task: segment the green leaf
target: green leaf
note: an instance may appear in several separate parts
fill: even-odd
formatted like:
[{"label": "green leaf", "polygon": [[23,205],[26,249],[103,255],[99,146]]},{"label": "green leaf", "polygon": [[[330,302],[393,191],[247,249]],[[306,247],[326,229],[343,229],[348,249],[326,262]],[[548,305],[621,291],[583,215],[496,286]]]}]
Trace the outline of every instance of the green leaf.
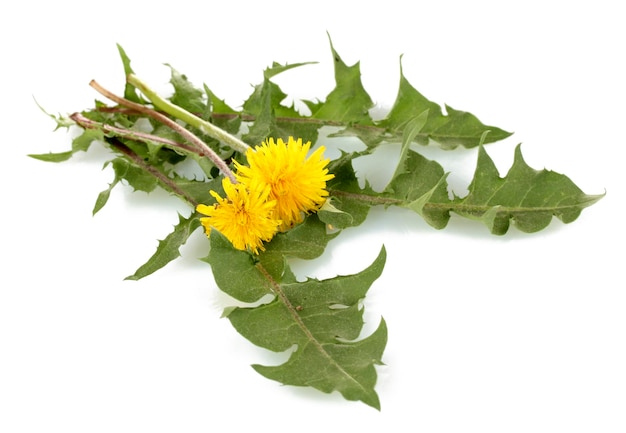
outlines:
[{"label": "green leaf", "polygon": [[151,192],[158,186],[158,179],[150,172],[145,171],[142,167],[136,165],[127,159],[117,158],[111,161],[111,164],[114,170],[116,180],[120,180],[122,179],[126,180],[133,189],[137,191]]},{"label": "green leaf", "polygon": [[[352,165],[352,160],[363,153],[346,154],[331,163],[331,170],[336,176],[328,185],[335,207],[353,217],[352,225],[358,225],[363,221],[370,207],[377,205],[405,207],[421,215],[428,224],[438,229],[446,228],[452,211],[464,217],[481,221],[488,226],[493,234],[501,235],[507,233],[511,219],[522,232],[536,232],[548,226],[553,215],[566,223],[573,221],[579,216],[582,210],[598,201],[603,195],[586,195],[569,179],[563,175],[546,170],[538,171],[527,166],[522,157],[519,145],[515,152],[515,162],[505,178],[500,178],[495,166],[481,145],[478,151],[478,161],[474,177],[466,197],[451,199],[446,180],[447,176],[440,164],[425,157],[409,148],[413,137],[419,130],[419,116],[405,130],[400,159],[397,169],[387,187],[380,194],[366,184],[364,188],[359,187]],[[320,218],[327,219],[329,214],[322,214]]]},{"label": "green leaf", "polygon": [[86,152],[94,141],[104,141],[104,135],[102,131],[93,129],[86,129],[79,135],[72,140],[72,149],[68,151],[56,153],[34,154],[28,154],[29,157],[46,162],[56,162],[54,163],[63,162],[69,160],[75,153],[83,151]]},{"label": "green leaf", "polygon": [[204,92],[197,88],[188,80],[187,76],[178,71],[170,65],[166,64],[170,69],[171,73],[170,82],[174,88],[174,92],[169,101],[177,105],[182,108],[201,117],[206,120],[210,114],[208,106],[204,98]]},{"label": "green leaf", "polygon": [[[446,175],[442,167],[437,162],[429,160],[418,153],[410,150],[410,146],[414,139],[423,130],[428,120],[430,111],[426,110],[413,119],[409,120],[403,134],[403,141],[398,165],[392,178],[383,192],[384,197],[398,200],[397,204],[404,206],[418,213],[432,226],[439,229],[447,225],[449,218],[449,212],[445,207],[441,208],[432,207],[433,203],[446,204],[450,201],[447,190]],[[425,203],[431,204],[431,208],[425,209]]]},{"label": "green leaf", "polygon": [[224,100],[217,97],[205,84],[204,89],[210,105],[211,115],[211,121],[217,126],[232,134],[236,134],[239,132],[241,125],[241,119],[240,114],[228,105]]},{"label": "green leaf", "polygon": [[286,363],[276,366],[254,365],[255,370],[266,377],[288,385],[309,386],[327,393],[338,390],[347,400],[359,400],[375,408],[380,409],[379,399],[374,389],[376,378],[375,365],[380,364],[387,339],[387,327],[382,319],[375,333],[357,341],[363,328],[363,310],[359,305],[372,283],[382,274],[386,255],[384,247],[375,261],[360,273],[325,280],[309,279],[303,282],[296,282],[287,265],[282,275],[271,274],[248,253],[234,249],[228,240],[218,232],[211,233],[211,249],[208,260],[212,267],[218,287],[236,299],[245,302],[258,302],[263,296],[274,295],[273,301],[253,307],[229,309],[227,317],[239,333],[256,345],[279,353],[297,347]]},{"label": "green leaf", "polygon": [[401,135],[409,122],[422,112],[428,110],[428,118],[419,134],[415,135],[414,140],[417,144],[427,145],[431,139],[436,142],[444,149],[452,149],[460,145],[469,148],[478,146],[484,132],[489,131],[485,143],[489,143],[501,140],[512,134],[496,127],[483,125],[474,115],[467,112],[456,110],[446,104],[447,115],[444,115],[439,105],[427,99],[411,85],[404,75],[400,64],[400,83],[397,97],[395,102],[386,118],[380,121],[378,125],[384,127],[393,135]]},{"label": "green leaf", "polygon": [[580,214],[583,208],[590,206],[601,199],[604,195],[587,195],[564,175],[548,170],[535,170],[528,166],[522,157],[521,146],[517,145],[515,152],[514,163],[505,177],[501,178],[492,160],[481,146],[479,150],[476,171],[467,196],[455,200],[451,209],[460,215],[479,220],[486,224],[493,234],[501,235],[506,233],[512,220],[517,228],[524,232],[536,232],[548,226],[554,215],[566,224],[574,221]]},{"label": "green leaf", "polygon": [[371,125],[373,124],[369,111],[374,105],[369,95],[365,90],[361,80],[360,63],[358,62],[351,66],[347,66],[334,48],[330,40],[331,49],[334,61],[336,86],[328,95],[325,102],[321,104],[310,104],[309,108],[313,110],[312,117],[318,119],[323,119],[350,124],[355,123],[363,125]]},{"label": "green leaf", "polygon": [[92,211],[92,215],[94,215],[98,212],[105,206],[108,201],[110,194],[113,189],[118,183],[120,179],[116,176],[113,182],[110,183],[108,188],[100,192],[96,200],[96,202]]},{"label": "green leaf", "polygon": [[[204,260],[211,265],[214,279],[217,285],[222,291],[243,302],[254,303],[267,294],[271,292],[268,285],[268,280],[255,265],[258,261],[248,253],[234,248],[229,240],[216,230],[212,228],[210,238],[211,249],[208,257]],[[284,268],[279,270],[279,276],[284,272]]]},{"label": "green leaf", "polygon": [[46,162],[62,162],[66,161],[72,157],[74,153],[73,151],[64,151],[66,152],[52,153],[53,152],[42,154],[29,154],[28,156],[32,158]]},{"label": "green leaf", "polygon": [[352,215],[336,208],[333,204],[336,200],[333,196],[332,198],[327,199],[323,205],[317,213],[318,216],[321,221],[329,225],[333,229],[343,229],[354,225],[354,219]]},{"label": "green leaf", "polygon": [[[343,223],[341,228],[345,228],[349,226],[357,226],[365,221],[370,208],[375,205],[385,203],[366,181],[364,189],[360,187],[352,162],[357,157],[363,154],[359,152],[346,153],[344,152],[340,157],[330,162],[328,171],[336,176],[327,183],[327,189],[331,197],[333,207],[340,212],[347,214],[350,218],[342,218]],[[332,218],[330,214],[324,212],[319,215],[326,222],[330,224],[337,223],[337,220]]]},{"label": "green leaf", "polygon": [[85,129],[83,133],[73,139],[72,144],[72,152],[74,153],[82,151],[86,152],[89,148],[91,144],[95,141],[104,142],[104,134],[102,131],[94,129]]},{"label": "green leaf", "polygon": [[180,256],[180,247],[185,244],[189,237],[200,225],[200,221],[196,214],[191,215],[189,218],[185,218],[179,214],[179,222],[175,227],[173,232],[168,235],[162,240],[159,243],[156,251],[150,259],[136,270],[134,274],[124,278],[127,280],[138,280],[147,276],[162,268],[173,260]]},{"label": "green leaf", "polygon": [[326,224],[319,219],[317,214],[311,214],[305,218],[304,222],[285,232],[276,234],[270,242],[265,245],[266,250],[259,254],[259,260],[267,270],[275,270],[277,273],[282,272],[285,258],[297,258],[306,260],[310,260],[318,257],[322,255],[329,241],[336,237],[339,233],[327,233]]},{"label": "green leaf", "polygon": [[319,123],[297,122],[304,117],[298,113],[293,106],[280,105],[287,96],[278,85],[271,81],[273,77],[285,71],[308,64],[311,62],[282,65],[274,62],[272,66],[264,71],[264,79],[262,83],[254,87],[253,94],[243,103],[244,113],[256,117],[243,139],[249,143],[259,144],[268,137],[287,139],[291,136],[302,138],[305,142],[310,141],[314,143],[317,139],[319,127],[323,126]]},{"label": "green leaf", "polygon": [[[120,44],[116,44],[118,49],[119,54],[123,64],[124,69],[125,79],[128,75],[135,74],[131,66],[131,60],[127,55],[125,51]],[[137,103],[142,103],[141,99],[138,94],[135,87],[131,83],[126,82],[124,92],[124,98]]]}]

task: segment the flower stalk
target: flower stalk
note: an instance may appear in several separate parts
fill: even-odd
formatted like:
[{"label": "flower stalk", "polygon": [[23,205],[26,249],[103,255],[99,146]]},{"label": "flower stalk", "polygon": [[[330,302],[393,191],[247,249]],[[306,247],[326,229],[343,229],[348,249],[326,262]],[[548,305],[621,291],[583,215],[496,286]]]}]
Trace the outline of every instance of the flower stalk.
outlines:
[{"label": "flower stalk", "polygon": [[235,184],[237,181],[234,175],[226,163],[205,143],[201,139],[191,132],[166,116],[141,104],[136,103],[125,98],[119,96],[107,90],[94,80],[91,80],[90,86],[109,99],[119,104],[137,111],[150,117],[167,126],[189,141],[194,146],[197,153],[210,159],[216,166],[226,176]]},{"label": "flower stalk", "polygon": [[127,81],[138,89],[158,108],[168,114],[186,123],[199,129],[208,135],[226,144],[236,151],[244,153],[249,149],[248,145],[238,138],[182,108],[161,97],[143,81],[133,74],[127,75]]}]

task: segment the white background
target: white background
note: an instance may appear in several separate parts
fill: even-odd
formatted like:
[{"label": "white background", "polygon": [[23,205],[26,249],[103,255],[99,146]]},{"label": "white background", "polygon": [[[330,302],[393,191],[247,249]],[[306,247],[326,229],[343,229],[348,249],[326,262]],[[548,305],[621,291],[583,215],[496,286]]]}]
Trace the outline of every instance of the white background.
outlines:
[{"label": "white background", "polygon": [[[626,285],[624,281],[624,128],[625,120],[624,15],[614,1],[572,2],[433,1],[199,2],[78,2],[63,1],[5,4],[0,15],[2,156],[2,246],[0,300],[0,432],[135,432],[280,431],[559,432],[626,432]],[[298,274],[325,277],[359,271],[372,261],[383,243],[388,251],[387,267],[365,301],[368,332],[385,316],[390,336],[377,384],[383,411],[316,391],[282,386],[253,372],[250,363],[278,363],[282,358],[250,345],[219,315],[227,302],[213,282],[209,266],[197,259],[207,254],[207,241],[199,231],[182,250],[183,258],[138,283],[122,280],[148,258],[187,207],[163,192],[147,195],[117,186],[107,206],[93,218],[91,212],[96,196],[113,179],[111,170],[100,170],[108,154],[97,147],[60,165],[31,160],[26,154],[64,151],[70,147],[72,132],[53,131],[54,123],[36,107],[33,97],[49,112],[67,114],[90,107],[98,96],[87,84],[92,79],[121,94],[124,77],[115,44],[119,42],[131,57],[136,73],[161,91],[168,92],[169,62],[198,85],[205,83],[232,106],[239,107],[271,62],[320,61],[315,65],[290,71],[275,80],[295,98],[324,98],[334,84],[327,30],[345,63],[361,62],[363,84],[381,109],[390,107],[397,93],[400,54],[406,78],[430,100],[474,113],[484,122],[516,133],[510,138],[487,148],[503,175],[511,164],[514,148],[519,142],[530,166],[563,172],[588,194],[608,194],[569,226],[557,221],[541,233],[525,234],[513,229],[504,237],[493,237],[481,224],[453,217],[445,231],[432,230],[419,216],[396,209],[374,209],[364,226],[345,231],[315,263],[293,263]],[[448,153],[426,150],[451,172],[449,182],[460,196],[471,179],[476,150]],[[367,163],[359,172],[380,187],[386,175]],[[392,164],[395,148],[387,147],[380,156]],[[330,151],[347,142],[326,139]]]}]

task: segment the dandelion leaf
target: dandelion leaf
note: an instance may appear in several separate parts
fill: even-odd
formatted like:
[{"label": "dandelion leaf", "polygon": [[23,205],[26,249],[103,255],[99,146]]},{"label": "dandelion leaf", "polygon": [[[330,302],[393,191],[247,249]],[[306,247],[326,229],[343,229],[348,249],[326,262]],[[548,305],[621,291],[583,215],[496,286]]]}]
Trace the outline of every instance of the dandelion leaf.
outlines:
[{"label": "dandelion leaf", "polygon": [[[365,186],[361,189],[352,163],[354,159],[362,155],[361,152],[343,153],[340,157],[330,162],[329,167],[329,172],[333,173],[335,177],[327,183],[327,188],[330,194],[331,203],[335,211],[333,212],[324,211],[319,213],[320,219],[331,226],[335,225],[339,222],[338,228],[343,228],[360,225],[366,219],[370,208],[374,205],[385,203],[366,181]],[[348,216],[338,220],[336,212],[340,212]]]},{"label": "dandelion leaf", "polygon": [[565,223],[570,223],[578,217],[583,209],[597,202],[604,195],[587,195],[566,176],[549,170],[536,170],[528,166],[522,157],[521,148],[519,144],[515,151],[514,163],[504,178],[500,177],[497,168],[482,146],[479,149],[478,159],[474,177],[466,197],[454,200],[452,208],[457,214],[482,221],[493,234],[500,235],[506,233],[512,220],[517,228],[524,232],[535,232],[543,229],[550,224],[553,215]]},{"label": "dandelion leaf", "polygon": [[372,125],[373,122],[368,112],[374,105],[369,95],[364,88],[361,80],[360,63],[357,63],[351,66],[346,65],[334,48],[331,40],[331,48],[334,64],[336,87],[328,94],[324,103],[317,104],[313,103],[307,105],[313,111],[312,117],[318,119],[324,119],[349,124]]},{"label": "dandelion leaf", "polygon": [[432,140],[445,149],[451,149],[460,146],[469,148],[478,146],[484,132],[490,131],[484,142],[489,143],[501,140],[512,134],[496,127],[484,125],[473,115],[467,112],[456,110],[449,106],[445,105],[447,116],[443,113],[441,107],[425,97],[412,86],[403,74],[402,66],[400,66],[400,82],[397,97],[391,109],[386,118],[379,122],[379,126],[385,127],[391,136],[401,136],[408,123],[419,114],[428,109],[428,118],[419,134],[415,134],[414,141],[419,144],[426,145]]},{"label": "dandelion leaf", "polygon": [[[393,177],[381,195],[388,199],[395,200],[391,203],[409,208],[421,215],[431,226],[440,229],[447,225],[449,218],[449,211],[446,206],[450,201],[448,195],[446,179],[447,175],[440,164],[426,158],[417,152],[410,149],[410,145],[428,122],[430,110],[428,109],[409,121],[404,131],[400,158]],[[428,203],[429,207],[424,206]]]},{"label": "dandelion leaf", "polygon": [[[135,74],[131,66],[131,61],[127,54],[121,45],[117,44],[118,51],[123,65],[124,73],[124,78],[131,74]],[[126,81],[124,92],[124,97],[132,102],[141,103],[141,99],[138,94],[136,88],[131,84]]]},{"label": "dandelion leaf", "polygon": [[[328,184],[333,206],[339,210],[353,216],[353,225],[361,224],[371,206],[380,205],[405,207],[417,213],[434,228],[441,229],[447,226],[452,212],[467,218],[482,221],[493,234],[500,235],[507,233],[511,220],[517,228],[524,232],[536,232],[548,226],[554,216],[566,223],[574,221],[580,214],[582,210],[598,201],[603,195],[586,195],[567,176],[548,170],[535,170],[528,166],[523,159],[520,146],[516,147],[514,163],[506,176],[501,178],[493,162],[481,144],[478,149],[478,159],[474,177],[469,187],[469,193],[463,198],[455,196],[452,200],[446,179],[448,175],[439,163],[428,159],[410,148],[415,136],[419,135],[426,111],[407,123],[403,135],[401,155],[395,172],[386,188],[380,194],[366,184],[363,189],[359,185],[351,162],[362,153],[345,154],[331,163],[331,169],[336,170],[336,178]],[[330,224],[333,213],[320,214],[321,219]]]},{"label": "dandelion leaf", "polygon": [[171,74],[170,83],[174,87],[174,92],[169,99],[174,104],[206,120],[210,114],[210,107],[205,98],[205,93],[201,90],[195,87],[189,80],[186,75],[181,73],[169,64],[165,64],[170,68]]},{"label": "dandelion leaf", "polygon": [[359,339],[363,326],[363,310],[359,305],[372,284],[382,273],[386,255],[384,248],[370,266],[358,273],[324,280],[310,279],[300,282],[295,280],[288,266],[268,272],[264,265],[262,257],[256,259],[247,252],[236,250],[225,237],[217,231],[211,234],[211,249],[207,261],[211,264],[217,285],[232,297],[244,302],[255,302],[267,295],[274,295],[271,302],[252,307],[237,307],[226,310],[227,317],[238,332],[254,344],[272,351],[281,352],[294,348],[287,362],[281,365],[271,366],[253,365],[254,369],[265,377],[287,385],[309,386],[326,393],[338,391],[348,400],[358,400],[380,410],[379,398],[374,389],[377,377],[375,366],[380,364],[387,339],[386,323],[381,320],[376,330],[367,337]]},{"label": "dandelion leaf", "polygon": [[148,261],[137,269],[135,273],[125,278],[127,280],[138,280],[147,276],[162,268],[169,263],[180,256],[180,247],[185,244],[192,233],[201,225],[196,213],[187,219],[179,214],[179,221],[172,232],[159,242],[156,252],[152,255]]},{"label": "dandelion leaf", "polygon": [[255,118],[247,134],[243,137],[245,141],[254,145],[259,144],[268,137],[287,139],[292,136],[301,138],[305,141],[316,142],[318,135],[318,131],[322,124],[310,123],[301,123],[297,121],[304,117],[293,106],[285,106],[280,103],[288,96],[271,79],[281,73],[310,63],[311,62],[282,65],[274,62],[272,66],[264,71],[264,78],[262,83],[255,86],[252,95],[244,102],[243,113]]}]

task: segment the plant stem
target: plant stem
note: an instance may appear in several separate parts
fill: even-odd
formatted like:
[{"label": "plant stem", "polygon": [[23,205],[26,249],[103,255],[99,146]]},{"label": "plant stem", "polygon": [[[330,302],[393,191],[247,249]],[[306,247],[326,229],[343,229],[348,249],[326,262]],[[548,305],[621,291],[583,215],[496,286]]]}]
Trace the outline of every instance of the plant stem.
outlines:
[{"label": "plant stem", "polygon": [[106,97],[119,104],[135,110],[152,118],[169,127],[186,139],[195,146],[195,151],[202,156],[209,158],[233,183],[237,183],[236,178],[228,166],[210,147],[194,134],[166,116],[141,104],[136,103],[116,95],[101,86],[95,80],[91,80],[90,86]]},{"label": "plant stem", "polygon": [[68,117],[73,120],[80,126],[86,129],[98,129],[106,133],[112,133],[118,136],[127,138],[138,141],[147,142],[153,142],[163,144],[171,148],[176,148],[185,151],[185,152],[196,153],[196,149],[194,147],[162,137],[155,135],[113,126],[94,121],[85,117],[80,113],[74,113]]},{"label": "plant stem", "polygon": [[132,73],[127,76],[127,81],[136,87],[147,96],[150,101],[158,108],[174,117],[187,123],[199,129],[208,135],[228,145],[233,149],[239,152],[244,153],[251,147],[236,137],[180,107],[172,103],[161,97],[145,83]]}]

